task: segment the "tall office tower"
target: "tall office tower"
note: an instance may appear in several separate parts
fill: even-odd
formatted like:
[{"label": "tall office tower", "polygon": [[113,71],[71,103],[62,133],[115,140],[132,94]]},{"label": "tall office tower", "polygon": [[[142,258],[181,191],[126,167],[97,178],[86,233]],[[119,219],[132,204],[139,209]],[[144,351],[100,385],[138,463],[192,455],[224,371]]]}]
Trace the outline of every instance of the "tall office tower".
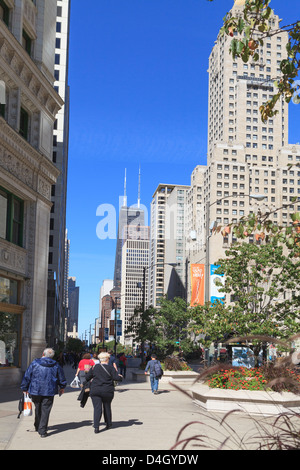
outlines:
[{"label": "tall office tower", "polygon": [[[226,227],[229,223],[236,222],[242,217],[257,210],[261,204],[272,210],[288,203],[297,193],[297,172],[295,168],[289,168],[289,163],[300,162],[300,145],[288,145],[288,106],[283,98],[277,106],[279,113],[265,123],[261,121],[259,106],[271,98],[275,91],[274,80],[280,77],[280,61],[286,57],[287,32],[283,31],[264,39],[264,45],[258,47],[259,60],[255,62],[251,60],[246,64],[240,59],[233,60],[229,50],[231,38],[219,34],[209,58],[208,154],[206,171],[203,172],[203,186],[199,188],[199,195],[203,203],[203,233],[205,233],[203,249],[190,259],[192,263],[204,256],[207,271],[214,262],[224,255],[224,249],[234,240],[232,234],[220,235],[211,235],[212,222]],[[281,224],[289,222],[289,212],[295,210],[295,205],[273,214],[274,220]],[[244,4],[242,0],[237,0],[232,9],[233,16],[241,16]],[[276,14],[272,14],[268,21],[274,31],[280,27],[280,19]],[[258,201],[257,195],[265,196],[263,203]],[[205,299],[209,300],[209,291],[207,286]]]},{"label": "tall office tower", "polygon": [[[175,186],[173,190],[166,199],[165,226],[165,256],[164,277],[164,292],[169,300],[177,297],[186,298],[186,269],[185,258],[186,260],[185,245],[186,229],[188,210],[188,198],[190,186]],[[175,265],[172,270],[172,264]]]},{"label": "tall office tower", "polygon": [[[133,325],[132,318],[136,307],[141,307],[148,294],[148,272],[147,268],[149,264],[149,227],[136,227],[130,226],[124,228],[124,233],[122,253],[121,301],[121,314],[120,318],[122,321],[122,335],[120,339],[123,344],[128,345],[135,346],[133,343],[132,334],[125,334],[128,327]],[[145,280],[144,278],[145,271]],[[144,289],[145,282],[145,291]]]},{"label": "tall office tower", "polygon": [[[113,300],[110,294],[105,294],[101,299],[101,327],[102,329],[107,328],[109,328],[109,322],[113,308]],[[101,339],[103,342],[103,335],[104,331],[103,329]]]},{"label": "tall office tower", "polygon": [[50,345],[53,347],[58,340],[63,341],[66,334],[65,327],[67,315],[67,307],[65,303],[65,296],[64,292],[66,275],[64,258],[65,252],[66,210],[67,184],[68,158],[69,112],[68,60],[69,42],[70,0],[57,0],[56,25],[55,50],[55,63],[53,71],[55,79],[54,88],[64,101],[64,105],[58,113],[55,122],[53,136],[53,152],[52,156],[53,162],[60,172],[56,184],[52,186],[52,195],[51,199],[53,203],[51,211],[49,247],[49,264],[48,268],[49,272],[48,291],[47,314],[47,328],[51,330]]},{"label": "tall office tower", "polygon": [[31,360],[40,356],[46,345],[46,314],[50,213],[52,204],[51,199],[51,188],[56,182],[60,172],[52,162],[53,140],[53,130],[57,113],[63,105],[63,100],[54,88],[55,30],[57,7],[57,0],[0,0],[0,100],[0,254],[0,354],[5,356],[5,364],[15,367],[0,368],[0,383],[6,386],[19,380]]},{"label": "tall office tower", "polygon": [[[175,268],[169,265],[178,263],[177,269],[179,274],[175,276],[183,280],[184,272],[183,263],[181,263],[179,258],[184,257],[183,250],[183,240],[181,244],[184,217],[182,203],[184,206],[186,194],[190,186],[180,185],[173,185],[159,184],[152,198],[151,205],[151,221],[150,244],[149,283],[149,289],[148,304],[158,307],[160,300],[164,294],[168,294],[166,290],[170,289],[169,282],[171,275],[174,280],[172,272]],[[174,193],[170,204],[168,204],[168,200],[172,193]]]},{"label": "tall office tower", "polygon": [[69,304],[68,293],[68,289],[69,269],[70,249],[70,241],[68,238],[68,232],[66,229],[65,234],[65,243],[64,264],[64,304],[67,311],[68,309]]},{"label": "tall office tower", "polygon": [[76,286],[76,277],[69,277],[68,282],[68,298],[69,298],[68,302],[69,304],[68,308],[69,312],[69,316],[67,320],[67,331],[70,332],[73,330],[73,326],[76,325],[76,331],[78,331],[79,306],[79,286]]},{"label": "tall office tower", "polygon": [[122,255],[123,235],[123,231],[124,227],[129,226],[133,226],[137,227],[145,225],[145,211],[140,206],[140,179],[139,182],[139,191],[138,202],[136,206],[127,207],[126,184],[126,174],[125,172],[124,193],[123,200],[121,208],[120,207],[118,226],[117,241],[115,261],[114,280],[114,287],[121,290],[121,271]]},{"label": "tall office tower", "polygon": [[[100,288],[99,310],[99,341],[103,341],[104,333],[104,329],[106,326],[106,322],[105,320],[106,316],[104,312],[107,298],[109,297],[110,298],[110,302],[112,302],[111,295],[110,297],[110,292],[113,288],[113,280],[109,279],[104,279]],[[111,304],[110,307],[110,313],[112,309],[112,308]]]}]

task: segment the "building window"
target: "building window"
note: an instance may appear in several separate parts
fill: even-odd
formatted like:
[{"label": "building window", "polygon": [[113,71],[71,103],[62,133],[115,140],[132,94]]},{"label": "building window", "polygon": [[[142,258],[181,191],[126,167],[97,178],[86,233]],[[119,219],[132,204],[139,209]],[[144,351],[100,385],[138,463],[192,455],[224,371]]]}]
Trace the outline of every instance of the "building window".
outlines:
[{"label": "building window", "polygon": [[25,30],[23,28],[22,37],[22,44],[27,53],[31,56],[32,52],[32,40]]},{"label": "building window", "polygon": [[12,194],[0,188],[0,237],[6,240],[19,246],[23,246],[23,228],[24,208],[24,202]]},{"label": "building window", "polygon": [[29,115],[25,109],[21,108],[20,115],[20,125],[19,132],[21,136],[27,140],[28,140],[29,128]]},{"label": "building window", "polygon": [[3,303],[15,304],[16,306],[18,303],[18,281],[14,280],[4,277],[0,277],[0,302]]},{"label": "building window", "polygon": [[9,9],[5,2],[2,0],[0,0],[0,17],[7,26],[9,26]]},{"label": "building window", "polygon": [[21,335],[22,314],[13,313],[3,310],[2,312],[2,304],[0,310],[0,369],[6,367],[20,367]]}]

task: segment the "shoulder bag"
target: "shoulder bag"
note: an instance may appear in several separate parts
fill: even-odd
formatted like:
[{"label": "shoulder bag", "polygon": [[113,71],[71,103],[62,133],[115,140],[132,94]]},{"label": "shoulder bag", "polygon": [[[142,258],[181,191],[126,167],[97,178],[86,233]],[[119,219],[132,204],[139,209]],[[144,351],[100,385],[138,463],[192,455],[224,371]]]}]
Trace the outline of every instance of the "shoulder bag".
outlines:
[{"label": "shoulder bag", "polygon": [[118,383],[117,381],[113,380],[112,376],[111,375],[105,367],[100,363],[101,366],[110,377],[112,379],[114,387],[116,387]]}]

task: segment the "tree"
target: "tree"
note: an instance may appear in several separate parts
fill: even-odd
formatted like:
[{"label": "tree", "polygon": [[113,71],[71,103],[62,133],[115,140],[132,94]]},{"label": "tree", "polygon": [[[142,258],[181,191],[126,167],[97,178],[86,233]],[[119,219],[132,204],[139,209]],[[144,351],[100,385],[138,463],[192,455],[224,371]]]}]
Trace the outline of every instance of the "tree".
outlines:
[{"label": "tree", "polygon": [[[228,336],[249,337],[256,337],[254,351],[256,358],[265,341],[266,336],[274,338],[274,343],[278,340],[286,340],[299,331],[300,311],[300,292],[299,225],[300,213],[292,214],[292,225],[285,227],[279,227],[269,219],[270,213],[265,215],[258,213],[257,215],[251,214],[236,224],[231,226],[237,238],[241,241],[232,245],[225,253],[226,257],[215,263],[220,266],[215,273],[224,274],[224,284],[220,285],[220,291],[231,295],[231,301],[227,306],[220,304],[215,305],[208,304],[203,307],[197,307],[193,316],[194,320],[193,330],[199,329],[213,341],[224,341]],[[250,237],[254,237],[254,243],[245,240]],[[222,228],[218,227],[217,232]]]},{"label": "tree", "polygon": [[82,341],[78,338],[75,338],[69,337],[66,344],[66,349],[68,352],[72,352],[81,353],[84,347],[84,345]]},{"label": "tree", "polygon": [[154,319],[156,331],[157,331],[156,347],[164,356],[173,354],[175,350],[179,351],[179,349],[185,354],[191,351],[193,347],[190,339],[187,334],[187,329],[191,316],[191,312],[187,307],[186,301],[181,298],[177,297],[173,300],[169,300],[164,297],[161,301],[160,309],[157,312]]},{"label": "tree", "polygon": [[133,334],[134,340],[142,344],[148,342],[160,357],[164,357],[180,350],[185,354],[193,350],[193,344],[187,334],[187,327],[191,317],[191,313],[187,306],[186,301],[181,298],[177,298],[170,300],[163,298],[159,310],[149,306],[144,312],[137,308],[131,322],[131,326],[126,333]]},{"label": "tree", "polygon": [[[259,46],[264,44],[264,40],[272,36],[277,35],[285,31],[288,33],[288,40],[286,45],[287,57],[281,60],[280,65],[281,77],[272,77],[277,91],[270,100],[260,106],[261,117],[264,122],[269,118],[273,116],[279,112],[274,108],[282,96],[288,104],[292,99],[295,104],[300,104],[300,81],[296,81],[300,68],[300,21],[298,20],[291,24],[280,26],[280,28],[273,29],[269,21],[274,11],[270,8],[271,0],[246,0],[242,17],[234,17],[230,11],[224,18],[224,24],[221,30],[221,34],[233,37],[231,42],[230,51],[234,59],[237,57],[242,59],[246,63],[250,61],[257,62],[259,58],[258,50]],[[233,36],[238,33],[237,37]]]},{"label": "tree", "polygon": [[157,334],[154,319],[156,312],[156,308],[150,307],[144,311],[141,307],[135,309],[134,313],[129,322],[129,326],[125,332],[127,334],[132,335],[134,341],[141,344],[143,349],[143,345],[146,341],[151,344],[156,340]]}]

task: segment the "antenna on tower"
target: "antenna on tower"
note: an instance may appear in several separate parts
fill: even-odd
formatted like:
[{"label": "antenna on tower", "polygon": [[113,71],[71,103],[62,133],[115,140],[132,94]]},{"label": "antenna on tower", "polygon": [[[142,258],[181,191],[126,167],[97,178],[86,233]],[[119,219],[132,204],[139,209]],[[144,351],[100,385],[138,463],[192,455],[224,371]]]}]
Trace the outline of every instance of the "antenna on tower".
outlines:
[{"label": "antenna on tower", "polygon": [[141,175],[141,170],[139,165],[139,175],[138,190],[138,208],[140,208],[140,191]]},{"label": "antenna on tower", "polygon": [[123,204],[124,207],[127,207],[127,202],[126,187],[127,182],[126,181],[126,169],[125,167],[125,172],[124,185],[124,189]]}]

